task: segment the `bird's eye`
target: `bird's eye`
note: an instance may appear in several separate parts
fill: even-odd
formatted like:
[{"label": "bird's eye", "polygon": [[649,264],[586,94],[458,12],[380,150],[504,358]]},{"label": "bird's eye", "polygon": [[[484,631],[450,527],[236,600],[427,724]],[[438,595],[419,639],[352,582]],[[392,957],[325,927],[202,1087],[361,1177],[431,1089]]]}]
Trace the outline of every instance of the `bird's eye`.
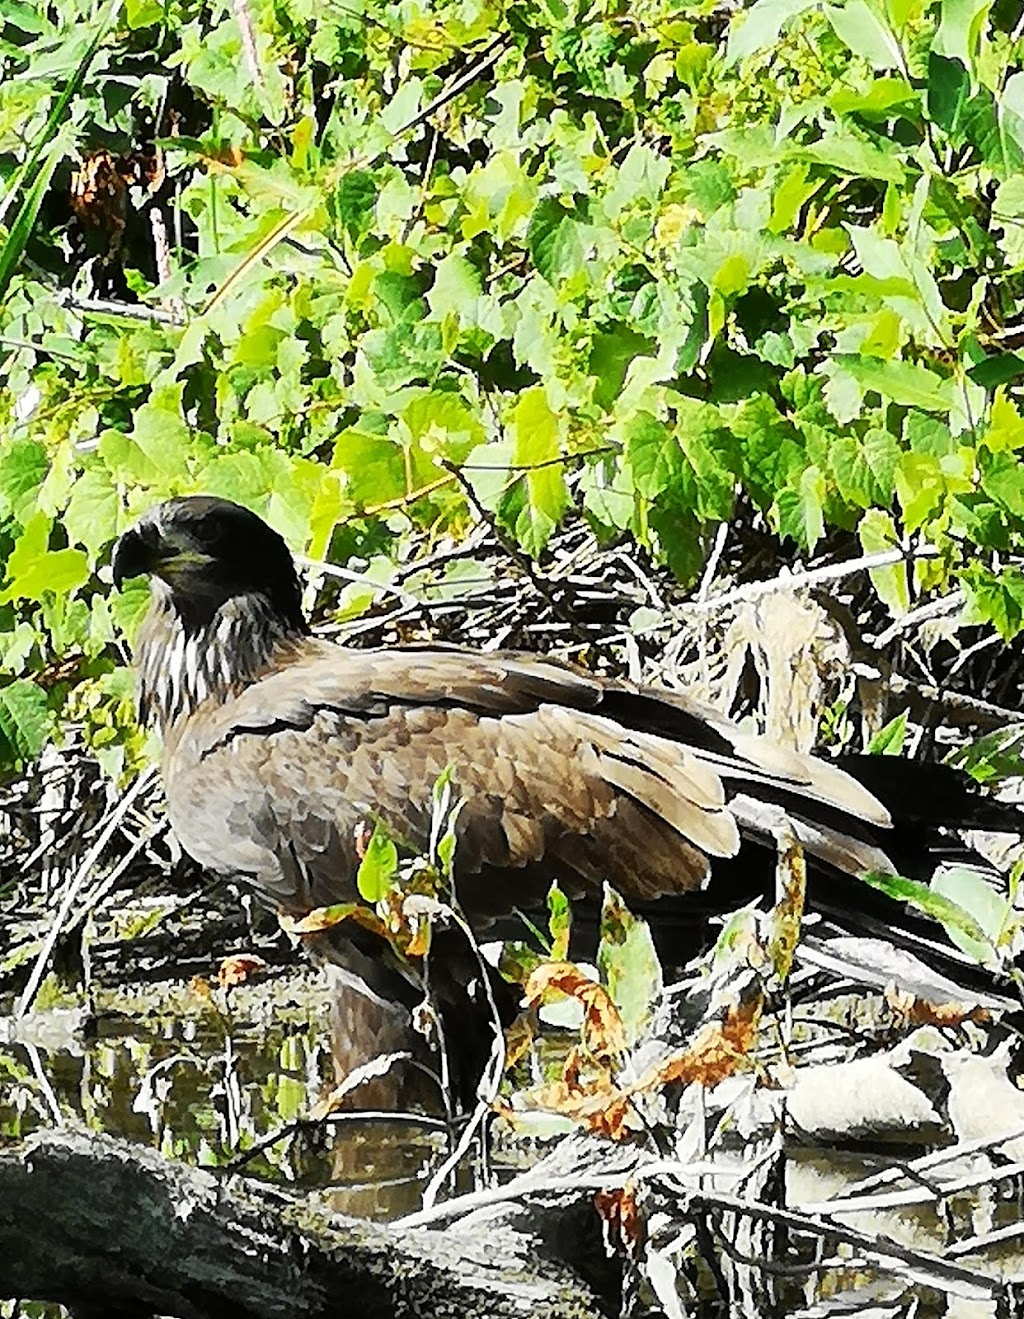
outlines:
[{"label": "bird's eye", "polygon": [[209,521],[204,521],[195,523],[192,529],[192,534],[197,543],[207,550],[214,550],[221,541],[221,530],[217,525]]}]

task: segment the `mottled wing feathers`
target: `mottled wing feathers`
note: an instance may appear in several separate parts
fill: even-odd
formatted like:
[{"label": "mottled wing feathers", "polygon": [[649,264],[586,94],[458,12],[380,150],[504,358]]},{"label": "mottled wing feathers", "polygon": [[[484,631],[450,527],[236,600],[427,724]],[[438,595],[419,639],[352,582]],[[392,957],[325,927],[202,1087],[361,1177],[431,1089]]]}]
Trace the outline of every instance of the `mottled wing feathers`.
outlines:
[{"label": "mottled wing feathers", "polygon": [[459,818],[458,874],[462,899],[472,913],[497,915],[540,898],[554,876],[574,892],[595,891],[606,878],[628,898],[645,899],[697,889],[708,879],[709,858],[733,856],[743,831],[764,835],[773,827],[759,800],[762,795],[809,821],[801,827],[812,852],[885,869],[885,855],[862,840],[856,821],[888,824],[885,808],[854,780],[824,761],[791,753],[741,733],[717,714],[680,695],[635,688],[544,659],[434,647],[386,651],[353,651],[302,639],[279,654],[275,668],[222,703],[207,702],[169,739],[166,775],[173,822],[186,848],[212,869],[245,875],[264,896],[292,910],[353,898],[358,838],[369,820],[380,818],[398,838],[421,850],[428,840],[432,784],[450,766],[466,804]]}]

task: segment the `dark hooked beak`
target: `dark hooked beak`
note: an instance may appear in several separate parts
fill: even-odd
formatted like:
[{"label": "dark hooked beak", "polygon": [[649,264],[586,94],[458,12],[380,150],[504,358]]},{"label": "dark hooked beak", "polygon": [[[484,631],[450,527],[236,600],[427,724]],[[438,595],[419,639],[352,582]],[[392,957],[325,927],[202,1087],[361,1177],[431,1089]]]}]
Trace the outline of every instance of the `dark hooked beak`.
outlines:
[{"label": "dark hooked beak", "polygon": [[144,526],[129,529],[117,540],[112,561],[113,583],[120,590],[125,581],[153,571],[160,561],[159,548],[159,537],[155,527]]}]

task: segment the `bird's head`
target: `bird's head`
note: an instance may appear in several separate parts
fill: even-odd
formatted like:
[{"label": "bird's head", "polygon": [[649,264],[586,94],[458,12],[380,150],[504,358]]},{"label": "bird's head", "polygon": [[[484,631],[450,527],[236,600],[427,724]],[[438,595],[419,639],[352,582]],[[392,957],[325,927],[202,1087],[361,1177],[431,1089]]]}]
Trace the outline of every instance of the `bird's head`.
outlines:
[{"label": "bird's head", "polygon": [[156,594],[168,597],[183,621],[204,625],[229,601],[246,597],[263,597],[286,625],[301,632],[308,631],[301,609],[301,590],[292,557],[283,538],[253,512],[231,501],[211,496],[188,496],[169,500],[152,508],[117,541],[113,557],[113,580],[118,589],[128,579],[150,574]]}]

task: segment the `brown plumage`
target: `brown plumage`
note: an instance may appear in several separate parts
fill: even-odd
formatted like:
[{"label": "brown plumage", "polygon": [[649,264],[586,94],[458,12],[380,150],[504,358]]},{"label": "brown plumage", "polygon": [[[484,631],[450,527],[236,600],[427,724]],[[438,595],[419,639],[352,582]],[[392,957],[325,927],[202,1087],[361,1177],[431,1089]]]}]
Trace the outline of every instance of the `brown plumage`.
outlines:
[{"label": "brown plumage", "polygon": [[[165,784],[171,822],[184,848],[207,869],[242,881],[266,903],[293,914],[356,897],[357,840],[368,819],[381,819],[396,838],[421,851],[428,845],[433,784],[448,766],[465,805],[459,816],[455,871],[460,904],[479,927],[540,902],[554,877],[575,897],[596,896],[606,879],[629,901],[643,904],[704,888],[744,841],[773,848],[772,833],[783,810],[810,855],[832,874],[894,869],[885,848],[891,813],[879,797],[830,761],[789,751],[742,732],[720,715],[683,695],[605,678],[534,655],[421,646],[392,650],[350,650],[312,637],[302,615],[297,575],[284,541],[252,513],[224,500],[196,496],[160,504],[120,539],[114,557],[114,581],[150,573],[154,599],[137,644],[138,708],[163,731]],[[359,948],[347,944],[342,959],[377,992],[387,992],[392,970],[362,935]]]}]

